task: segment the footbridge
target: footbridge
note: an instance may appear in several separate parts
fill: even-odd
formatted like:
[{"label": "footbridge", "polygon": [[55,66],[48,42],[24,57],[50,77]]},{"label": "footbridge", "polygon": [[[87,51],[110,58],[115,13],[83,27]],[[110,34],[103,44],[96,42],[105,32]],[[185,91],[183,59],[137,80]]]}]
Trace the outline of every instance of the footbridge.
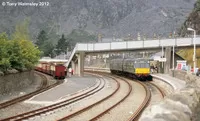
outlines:
[{"label": "footbridge", "polygon": [[66,64],[67,68],[71,62],[71,64],[74,71],[74,72],[80,76],[81,76],[85,73],[83,73],[84,69],[84,60],[85,54],[92,53],[103,53],[108,52],[135,51],[148,51],[148,50],[164,48],[165,54],[165,58],[167,58],[166,62],[165,63],[165,70],[166,74],[168,69],[169,71],[170,66],[171,54],[171,49],[173,46],[176,47],[190,47],[194,46],[194,43],[196,46],[200,46],[200,37],[198,37],[194,39],[196,40],[194,41],[193,42],[193,38],[183,38],[167,39],[153,40],[133,41],[122,41],[118,42],[98,43],[77,43],[71,54],[71,56]]}]

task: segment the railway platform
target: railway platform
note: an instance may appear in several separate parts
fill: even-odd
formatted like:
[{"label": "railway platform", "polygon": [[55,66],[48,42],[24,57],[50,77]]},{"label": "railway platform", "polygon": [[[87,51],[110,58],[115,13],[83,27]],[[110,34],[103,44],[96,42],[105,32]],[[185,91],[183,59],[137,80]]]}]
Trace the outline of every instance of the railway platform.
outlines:
[{"label": "railway platform", "polygon": [[175,89],[173,90],[179,90],[185,87],[186,86],[186,82],[177,78],[171,76],[167,74],[152,74],[153,78],[156,78],[161,79],[167,83],[169,83],[171,85],[173,85],[171,86]]},{"label": "railway platform", "polygon": [[81,77],[74,75],[70,77],[67,77],[64,82],[60,85],[56,86],[56,87],[44,92],[33,97],[26,101],[24,102],[27,103],[34,104],[49,105],[57,102],[63,98],[71,95],[86,89],[90,87],[95,85],[97,82],[97,77],[90,75],[85,74],[85,76]]}]

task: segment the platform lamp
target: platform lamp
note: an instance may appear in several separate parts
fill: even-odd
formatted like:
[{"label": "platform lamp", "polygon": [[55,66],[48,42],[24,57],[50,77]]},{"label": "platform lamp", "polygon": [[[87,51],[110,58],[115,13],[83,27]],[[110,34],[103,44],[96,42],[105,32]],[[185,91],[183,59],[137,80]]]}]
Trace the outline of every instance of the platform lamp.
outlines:
[{"label": "platform lamp", "polygon": [[188,31],[193,31],[194,33],[193,40],[194,48],[193,61],[194,63],[193,72],[196,73],[195,68],[196,70],[196,43],[195,45],[196,41],[195,43],[196,37],[196,31],[195,30],[191,28],[187,28]]}]

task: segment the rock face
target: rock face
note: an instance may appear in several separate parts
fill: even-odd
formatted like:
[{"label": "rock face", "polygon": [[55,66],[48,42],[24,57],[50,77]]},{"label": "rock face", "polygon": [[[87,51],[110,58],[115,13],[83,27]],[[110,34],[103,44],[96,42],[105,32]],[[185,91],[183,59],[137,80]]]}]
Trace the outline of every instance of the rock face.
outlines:
[{"label": "rock face", "polygon": [[151,107],[147,110],[146,109],[144,113],[141,117],[140,121],[152,120],[153,121],[198,121],[200,118],[197,114],[199,113],[200,95],[200,78],[196,76],[191,74],[187,74],[186,72],[182,71],[177,71],[178,70],[174,71],[176,79],[177,78],[181,77],[180,79],[187,81],[185,82],[187,83],[185,88],[184,88],[179,91],[174,92],[172,95],[166,96],[166,98],[160,103]]},{"label": "rock face", "polygon": [[[132,36],[136,36],[138,32],[148,35],[152,37],[154,32],[161,35],[169,35],[169,33],[179,28],[193,8],[194,4],[196,0],[159,0],[155,1],[145,0],[84,0],[69,0],[63,1],[48,0],[44,1],[50,3],[47,5],[35,7],[27,6],[8,6],[8,3],[4,6],[0,5],[0,19],[1,17],[0,26],[0,33],[5,31],[9,34],[13,32],[15,24],[27,17],[30,19],[30,30],[34,39],[34,36],[42,29],[49,28],[50,32],[54,28],[57,33],[68,33],[72,30],[77,28],[84,29],[90,32],[97,33],[101,33],[108,37],[114,36],[118,37],[127,36],[129,33]],[[13,3],[19,0],[7,0],[6,2]],[[33,0],[26,0],[25,2],[33,2]],[[39,0],[35,0],[35,2],[39,2]]]},{"label": "rock face", "polygon": [[191,12],[189,16],[184,23],[181,28],[179,32],[179,33],[181,36],[185,36],[189,34],[193,34],[191,32],[186,29],[189,27],[190,27],[194,29],[195,31],[196,29],[196,34],[199,35],[200,33],[200,20],[199,22],[200,18],[200,0],[197,0],[197,1],[194,6],[194,10]]}]

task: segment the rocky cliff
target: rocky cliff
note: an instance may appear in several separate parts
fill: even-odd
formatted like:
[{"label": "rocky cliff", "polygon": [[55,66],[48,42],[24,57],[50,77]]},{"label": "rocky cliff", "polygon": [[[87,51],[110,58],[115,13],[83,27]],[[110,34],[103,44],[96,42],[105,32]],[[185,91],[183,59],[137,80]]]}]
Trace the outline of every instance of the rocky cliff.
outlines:
[{"label": "rocky cliff", "polygon": [[194,35],[193,34],[192,32],[187,30],[188,27],[192,28],[196,30],[196,34],[199,35],[200,35],[200,0],[196,0],[198,1],[195,3],[193,11],[189,14],[188,18],[186,19],[179,32],[180,35],[182,36],[186,36],[190,34]]},{"label": "rocky cliff", "polygon": [[[147,35],[152,37],[154,32],[163,36],[167,36],[171,32],[179,28],[193,8],[193,6],[196,0],[158,0],[154,1],[146,0],[68,0],[64,1],[46,0],[44,1],[49,3],[42,6],[11,6],[7,3],[16,3],[20,1],[18,0],[7,0],[4,6],[0,4],[0,33],[5,31],[9,34],[13,32],[14,26],[20,21],[28,17],[30,21],[30,31],[34,39],[38,33],[40,29],[46,29],[49,31],[55,30],[58,34],[65,33],[70,33],[74,29],[82,29],[95,34],[100,33],[104,34],[106,36],[104,37],[111,36],[121,37],[130,34],[135,37],[138,32],[143,33]],[[22,2],[35,2],[37,3],[41,0],[19,0]]]}]

